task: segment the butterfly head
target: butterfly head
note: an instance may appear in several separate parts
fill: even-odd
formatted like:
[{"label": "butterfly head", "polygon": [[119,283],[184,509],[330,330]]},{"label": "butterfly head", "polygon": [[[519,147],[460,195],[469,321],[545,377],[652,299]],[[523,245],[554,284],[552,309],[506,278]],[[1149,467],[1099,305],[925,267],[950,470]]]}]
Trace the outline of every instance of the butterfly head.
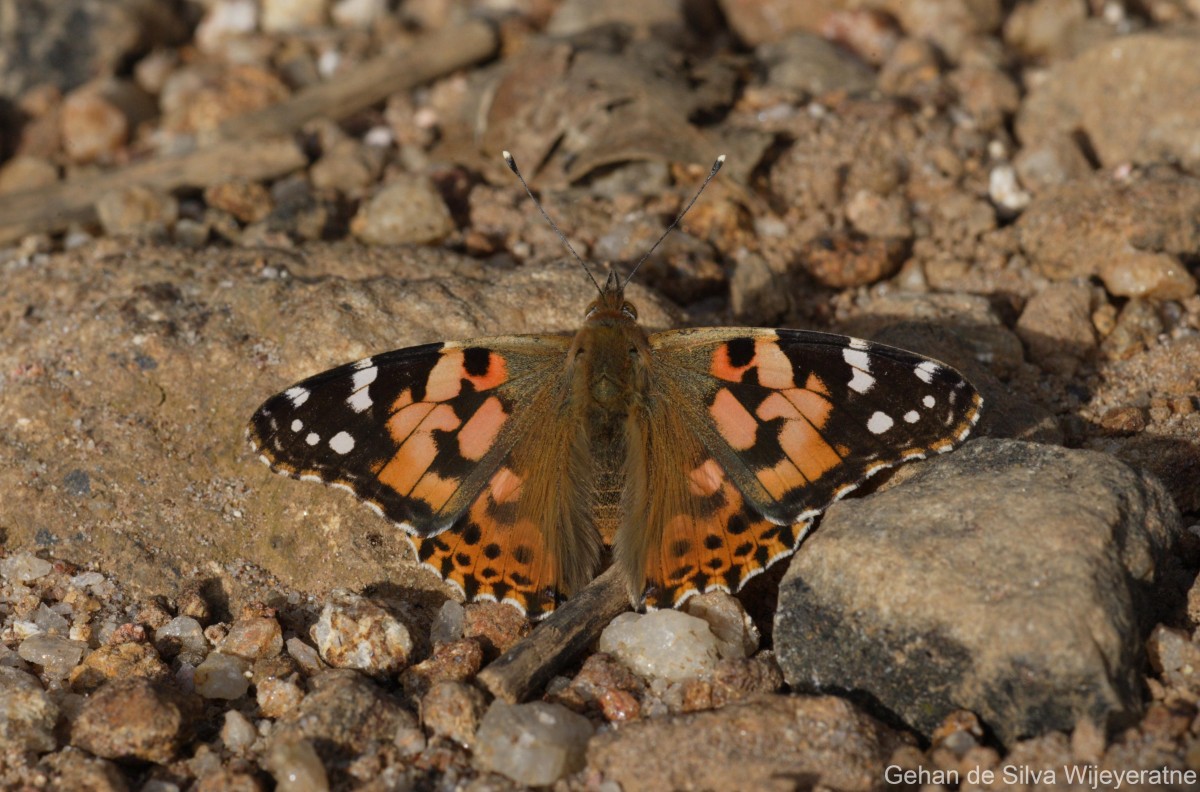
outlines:
[{"label": "butterfly head", "polygon": [[618,319],[629,322],[637,322],[637,311],[634,305],[624,298],[624,283],[615,270],[610,268],[609,274],[597,299],[590,303],[585,314],[585,319],[593,322],[609,321]]}]

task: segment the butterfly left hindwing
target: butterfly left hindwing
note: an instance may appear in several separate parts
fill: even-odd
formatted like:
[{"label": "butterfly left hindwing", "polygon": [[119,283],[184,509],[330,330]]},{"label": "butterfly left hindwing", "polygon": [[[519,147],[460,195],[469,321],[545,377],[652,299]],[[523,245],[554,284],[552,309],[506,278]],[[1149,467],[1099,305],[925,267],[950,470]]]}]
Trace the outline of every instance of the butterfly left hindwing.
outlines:
[{"label": "butterfly left hindwing", "polygon": [[843,336],[806,331],[733,328],[704,328],[660,333],[650,337],[655,378],[648,411],[644,460],[638,464],[655,495],[641,499],[649,519],[642,533],[630,530],[618,535],[616,553],[631,575],[644,575],[649,607],[678,604],[691,595],[716,588],[733,591],[775,561],[791,553],[816,515],[881,469],[950,449],[966,436],[978,417],[983,399],[960,374],[948,366],[906,351]]}]

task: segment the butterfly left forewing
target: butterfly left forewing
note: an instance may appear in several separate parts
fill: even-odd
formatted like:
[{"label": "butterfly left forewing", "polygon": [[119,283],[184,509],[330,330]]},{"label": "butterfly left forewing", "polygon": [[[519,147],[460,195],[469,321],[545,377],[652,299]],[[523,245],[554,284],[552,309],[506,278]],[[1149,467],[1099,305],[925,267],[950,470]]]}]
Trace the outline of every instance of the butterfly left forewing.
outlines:
[{"label": "butterfly left forewing", "polygon": [[[663,550],[644,553],[649,605],[677,603],[694,591],[738,586],[795,547],[813,517],[877,471],[910,459],[948,450],[964,439],[977,419],[983,401],[973,387],[952,368],[913,353],[844,336],[801,331],[732,328],[670,331],[651,336],[656,383],[651,402],[668,401],[680,417],[680,426],[673,428],[654,416],[647,432],[687,432],[689,442],[664,446],[646,467],[680,484],[657,483],[660,491],[682,493],[692,486],[692,496],[673,496],[669,514],[654,517],[645,530]],[[698,506],[698,492],[710,488],[709,506]],[[756,543],[747,547],[747,530]]]},{"label": "butterfly left forewing", "polygon": [[474,599],[505,600],[534,615],[550,611],[564,586],[561,558],[565,552],[576,558],[598,554],[588,541],[556,531],[560,499],[571,499],[575,489],[570,472],[550,464],[563,456],[545,454],[538,444],[555,442],[563,421],[547,421],[547,415],[560,415],[567,391],[563,371],[569,339],[556,336],[508,336],[401,349],[330,370],[300,382],[263,403],[246,429],[252,446],[276,472],[349,490],[370,507],[403,528],[413,541],[419,560]]}]

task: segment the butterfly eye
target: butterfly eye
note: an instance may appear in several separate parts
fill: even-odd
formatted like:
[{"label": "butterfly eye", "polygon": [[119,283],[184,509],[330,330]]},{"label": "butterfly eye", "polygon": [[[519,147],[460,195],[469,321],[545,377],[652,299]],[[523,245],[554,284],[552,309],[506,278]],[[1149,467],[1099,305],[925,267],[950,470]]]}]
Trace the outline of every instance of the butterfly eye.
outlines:
[{"label": "butterfly eye", "polygon": [[632,319],[637,319],[637,311],[634,305],[629,302],[624,302],[622,306],[622,313]]}]

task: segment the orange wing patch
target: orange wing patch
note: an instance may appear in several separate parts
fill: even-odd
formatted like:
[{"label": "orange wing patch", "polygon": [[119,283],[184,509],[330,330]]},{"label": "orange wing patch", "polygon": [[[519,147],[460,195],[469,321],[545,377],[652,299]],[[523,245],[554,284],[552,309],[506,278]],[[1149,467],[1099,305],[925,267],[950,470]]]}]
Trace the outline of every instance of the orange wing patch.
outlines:
[{"label": "orange wing patch", "polygon": [[[641,596],[649,609],[679,604],[692,595],[718,589],[733,592],[776,561],[792,553],[808,522],[778,525],[763,517],[745,497],[724,467],[706,450],[687,415],[675,407],[685,400],[682,394],[664,392],[642,413],[636,413],[634,425],[640,428],[627,442],[645,451],[632,454],[627,474],[625,499],[630,508],[613,544],[615,557],[632,581],[635,596]],[[731,391],[725,401],[719,395],[710,412],[717,426],[745,426],[747,421],[757,421]],[[781,475],[789,481],[802,478],[794,467]],[[734,368],[738,363],[736,358],[724,361]]]},{"label": "orange wing patch", "polygon": [[392,402],[392,413],[386,425],[397,450],[376,472],[378,481],[398,494],[424,503],[434,515],[445,510],[458,492],[462,482],[460,478],[435,471],[459,468],[465,470],[482,459],[493,447],[510,414],[500,397],[473,395],[502,385],[507,380],[507,366],[502,355],[488,351],[483,361],[469,361],[465,349],[453,348],[439,357],[424,384],[423,398],[416,400],[411,387],[401,391]]},{"label": "orange wing patch", "polygon": [[419,560],[459,590],[467,599],[509,602],[532,618],[538,618],[553,610],[559,596],[555,579],[557,567],[552,548],[547,547],[538,527],[532,520],[520,516],[518,508],[524,480],[508,466],[499,469],[466,514],[450,529],[435,537],[412,540]]},{"label": "orange wing patch", "polygon": [[775,562],[791,554],[809,526],[809,520],[793,526],[778,526],[757,515],[715,461],[709,457],[687,474],[693,499],[687,511],[672,516],[665,521],[660,542],[652,549],[647,559],[645,604],[651,609],[678,605],[693,595],[718,589],[733,592]]}]

